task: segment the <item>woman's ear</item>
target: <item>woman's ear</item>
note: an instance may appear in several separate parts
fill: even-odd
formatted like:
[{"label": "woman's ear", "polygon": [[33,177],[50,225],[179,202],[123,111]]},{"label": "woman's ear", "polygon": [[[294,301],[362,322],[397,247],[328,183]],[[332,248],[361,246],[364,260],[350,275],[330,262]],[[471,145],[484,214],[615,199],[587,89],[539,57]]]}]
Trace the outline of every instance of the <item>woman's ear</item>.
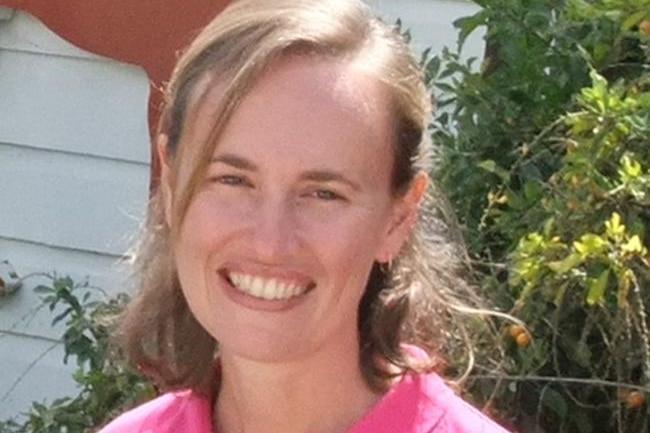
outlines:
[{"label": "woman's ear", "polygon": [[169,140],[167,135],[160,133],[156,139],[156,150],[158,158],[161,164],[161,170],[160,185],[163,203],[165,219],[168,227],[171,227],[172,215],[172,205],[173,201],[172,192],[173,190],[171,182],[171,170],[170,166],[171,162],[169,159],[168,148]]},{"label": "woman's ear", "polygon": [[408,189],[405,194],[398,198],[393,206],[393,215],[391,219],[391,223],[387,230],[383,244],[376,258],[379,263],[386,263],[398,255],[401,249],[408,239],[419,216],[419,209],[427,191],[428,177],[426,173],[420,171],[414,177],[410,184]]}]

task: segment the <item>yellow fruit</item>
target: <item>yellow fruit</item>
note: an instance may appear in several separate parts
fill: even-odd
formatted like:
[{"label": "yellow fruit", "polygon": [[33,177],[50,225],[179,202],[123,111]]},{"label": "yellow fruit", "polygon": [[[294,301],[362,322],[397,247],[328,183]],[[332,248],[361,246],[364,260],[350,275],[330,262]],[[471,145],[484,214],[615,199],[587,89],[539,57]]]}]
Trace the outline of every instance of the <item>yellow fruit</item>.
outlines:
[{"label": "yellow fruit", "polygon": [[522,332],[515,338],[516,342],[519,347],[526,347],[530,344],[531,340],[531,339],[530,335],[526,332]]},{"label": "yellow fruit", "polygon": [[643,20],[639,25],[639,30],[642,34],[646,35],[650,35],[650,19],[645,19],[647,20]]},{"label": "yellow fruit", "polygon": [[512,338],[516,339],[520,334],[525,333],[525,329],[520,325],[516,324],[512,324],[509,328],[509,332]]},{"label": "yellow fruit", "polygon": [[639,391],[632,391],[627,394],[625,401],[629,408],[638,408],[642,406],[645,402],[645,394]]}]

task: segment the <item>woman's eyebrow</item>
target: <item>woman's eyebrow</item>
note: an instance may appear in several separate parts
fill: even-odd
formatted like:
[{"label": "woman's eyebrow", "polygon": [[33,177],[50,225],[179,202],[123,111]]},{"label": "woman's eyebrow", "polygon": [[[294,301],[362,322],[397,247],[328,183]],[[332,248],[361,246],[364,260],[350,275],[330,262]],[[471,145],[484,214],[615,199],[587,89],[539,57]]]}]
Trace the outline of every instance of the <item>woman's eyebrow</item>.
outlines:
[{"label": "woman's eyebrow", "polygon": [[342,183],[347,185],[354,190],[358,191],[361,190],[361,186],[356,182],[350,179],[344,175],[340,173],[335,171],[323,170],[313,170],[303,173],[301,176],[302,179],[317,182],[337,182]]},{"label": "woman's eyebrow", "polygon": [[213,163],[221,163],[240,169],[252,171],[258,171],[258,166],[251,161],[245,158],[236,155],[230,154],[224,154],[217,156],[213,157],[210,162]]},{"label": "woman's eyebrow", "polygon": [[[350,179],[341,173],[333,170],[328,170],[310,170],[303,173],[300,175],[301,180],[316,182],[338,182],[346,185],[356,191],[362,190],[360,184]],[[258,171],[259,169],[257,165],[251,161],[243,157],[232,154],[222,154],[212,158],[210,162],[213,163],[222,163],[238,169],[253,171]]]}]

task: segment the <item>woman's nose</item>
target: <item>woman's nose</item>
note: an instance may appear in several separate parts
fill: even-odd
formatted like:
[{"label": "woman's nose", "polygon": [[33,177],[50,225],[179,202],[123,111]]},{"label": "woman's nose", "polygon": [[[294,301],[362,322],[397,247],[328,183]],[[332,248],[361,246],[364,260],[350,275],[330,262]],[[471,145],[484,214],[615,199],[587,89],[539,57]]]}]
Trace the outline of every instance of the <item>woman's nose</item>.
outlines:
[{"label": "woman's nose", "polygon": [[252,224],[251,231],[253,246],[258,260],[270,263],[279,262],[293,254],[298,246],[296,221],[294,217],[294,211],[290,201],[282,198],[267,198],[260,201],[258,206],[252,211],[256,214],[251,217]]}]

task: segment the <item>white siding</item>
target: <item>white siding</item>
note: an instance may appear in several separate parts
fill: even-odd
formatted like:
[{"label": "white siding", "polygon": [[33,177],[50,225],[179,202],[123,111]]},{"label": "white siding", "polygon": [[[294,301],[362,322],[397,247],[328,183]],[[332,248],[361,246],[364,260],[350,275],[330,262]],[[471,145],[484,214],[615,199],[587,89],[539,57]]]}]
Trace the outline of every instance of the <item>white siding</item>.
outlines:
[{"label": "white siding", "polygon": [[0,351],[2,359],[2,373],[0,377],[0,399],[5,399],[4,404],[10,407],[0,413],[0,419],[15,415],[28,409],[32,400],[41,401],[59,396],[74,395],[73,383],[70,378],[69,367],[62,364],[63,351],[61,346],[50,341],[3,333],[0,337]]},{"label": "white siding", "polygon": [[[0,15],[0,261],[8,259],[21,275],[33,272],[56,272],[60,275],[70,275],[78,282],[88,278],[92,284],[106,288],[112,293],[125,290],[121,284],[127,277],[125,267],[116,265],[136,231],[148,194],[149,156],[147,118],[148,79],[141,68],[117,62],[80,50],[54,34],[31,15],[2,8]],[[25,411],[33,400],[42,401],[73,393],[73,382],[69,374],[71,367],[62,365],[62,348],[52,346],[62,332],[61,327],[51,328],[52,313],[38,307],[40,303],[32,288],[43,281],[33,278],[14,296],[0,300],[0,419]],[[7,278],[8,268],[0,265],[0,276]]]},{"label": "white siding", "polygon": [[[80,50],[54,34],[32,16],[0,7],[0,261],[9,260],[21,274],[52,271],[81,280],[88,277],[93,284],[115,292],[125,290],[126,268],[116,264],[135,232],[147,198],[149,149],[146,116],[148,81],[142,68],[120,63]],[[62,330],[50,328],[52,314],[38,309],[39,301],[31,289],[40,281],[31,281],[14,296],[0,300],[0,420],[26,410],[32,400],[42,401],[73,393],[73,383],[61,362],[62,349],[52,346]],[[412,33],[417,52],[429,46],[437,53],[445,45],[456,47],[456,33],[451,25],[453,19],[471,14],[477,9],[471,2],[459,0],[369,0],[391,23],[399,16]],[[464,55],[480,57],[482,53],[481,35],[475,35],[468,42]],[[7,269],[0,264],[0,276],[7,278]]]},{"label": "white siding", "polygon": [[[413,38],[412,43],[414,51],[421,52],[427,48],[431,48],[431,54],[440,53],[445,46],[455,51],[457,43],[457,33],[452,24],[456,19],[473,14],[479,10],[478,6],[470,1],[464,0],[368,0],[366,1],[376,9],[386,22],[393,23],[398,17],[402,21],[404,30],[409,29]],[[482,59],[483,51],[483,32],[479,30],[470,36],[466,42],[462,53],[464,58],[474,57]]]}]

